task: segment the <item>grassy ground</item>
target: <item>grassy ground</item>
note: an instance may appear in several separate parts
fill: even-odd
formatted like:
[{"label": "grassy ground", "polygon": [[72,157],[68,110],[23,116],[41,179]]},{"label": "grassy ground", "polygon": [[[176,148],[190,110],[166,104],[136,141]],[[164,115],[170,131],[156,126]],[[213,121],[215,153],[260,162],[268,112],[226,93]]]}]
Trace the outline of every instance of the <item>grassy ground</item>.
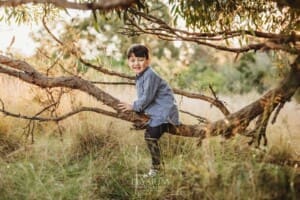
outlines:
[{"label": "grassy ground", "polygon": [[[63,135],[59,134],[57,125],[53,123],[42,123],[36,125],[35,134],[35,143],[30,145],[30,140],[24,140],[23,128],[27,125],[26,121],[0,116],[0,199],[119,199],[254,199],[300,199],[300,174],[298,166],[287,166],[284,161],[299,159],[299,143],[297,131],[299,126],[295,117],[299,114],[298,105],[291,103],[291,108],[287,106],[275,125],[268,128],[269,146],[263,149],[257,149],[247,146],[248,139],[238,136],[228,141],[224,141],[218,137],[207,139],[199,147],[197,139],[177,137],[165,134],[160,141],[163,154],[164,169],[160,176],[144,180],[141,175],[148,170],[150,163],[149,155],[143,140],[143,131],[130,130],[130,124],[110,118],[88,113],[82,113],[59,123],[63,129]],[[7,109],[25,113],[34,113],[41,108],[32,103],[36,93],[15,84],[11,90],[27,94],[9,98],[9,92],[1,89],[2,98],[8,99]],[[192,110],[195,106],[200,107],[196,101],[187,102],[184,98],[178,100],[183,109],[191,110],[215,119],[220,117],[219,111],[209,111],[209,106],[201,105],[199,110]],[[84,99],[80,104],[96,106],[100,104],[79,93],[79,98]],[[182,115],[182,120],[186,123],[196,123],[190,117]],[[62,112],[75,105],[63,104]],[[130,101],[131,95],[124,97],[119,92],[120,98]],[[237,105],[232,99],[233,111],[242,105]],[[245,97],[241,97],[240,102],[247,103]],[[287,114],[289,109],[294,110],[293,114]],[[62,101],[68,102],[66,98]]]}]

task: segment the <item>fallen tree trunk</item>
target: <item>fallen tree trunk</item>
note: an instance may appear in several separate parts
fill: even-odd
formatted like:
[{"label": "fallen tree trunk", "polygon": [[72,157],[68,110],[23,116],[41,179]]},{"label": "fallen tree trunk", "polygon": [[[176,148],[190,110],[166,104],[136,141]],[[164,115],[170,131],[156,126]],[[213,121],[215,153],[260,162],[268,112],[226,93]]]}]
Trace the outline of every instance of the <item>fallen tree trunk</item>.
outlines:
[{"label": "fallen tree trunk", "polygon": [[[300,57],[297,57],[291,67],[289,75],[275,89],[271,90],[254,102],[234,113],[228,115],[223,119],[205,124],[199,125],[189,125],[181,124],[180,126],[172,127],[169,131],[170,134],[190,137],[197,137],[202,139],[211,136],[223,135],[224,136],[229,137],[235,134],[245,132],[246,129],[251,121],[257,117],[265,114],[269,116],[279,104],[285,103],[287,101],[292,97],[300,85]],[[147,117],[143,115],[139,115],[133,112],[123,113],[117,108],[120,101],[102,90],[90,82],[79,77],[73,76],[49,77],[37,71],[29,64],[23,61],[15,60],[0,54],[0,72],[20,79],[21,80],[38,86],[42,88],[49,88],[60,87],[76,89],[86,93],[94,97],[108,106],[114,109],[115,113],[110,112],[104,113],[116,118],[132,122],[138,126],[144,124]]]}]

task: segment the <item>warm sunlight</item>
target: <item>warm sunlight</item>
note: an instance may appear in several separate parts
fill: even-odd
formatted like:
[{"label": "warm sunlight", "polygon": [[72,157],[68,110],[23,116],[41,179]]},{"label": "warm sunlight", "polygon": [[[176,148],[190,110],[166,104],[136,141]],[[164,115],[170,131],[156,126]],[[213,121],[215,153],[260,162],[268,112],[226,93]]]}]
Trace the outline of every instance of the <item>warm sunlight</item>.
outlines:
[{"label": "warm sunlight", "polygon": [[37,46],[34,42],[30,36],[30,32],[35,31],[37,30],[38,26],[34,25],[31,26],[27,25],[19,25],[12,23],[9,25],[3,22],[0,22],[0,51],[5,52],[9,51],[7,52],[22,54],[26,56],[30,56],[33,55]]},{"label": "warm sunlight", "polygon": [[146,200],[200,200],[255,200],[300,199],[300,36],[298,31],[300,15],[298,1],[268,0],[205,0],[201,1],[167,0],[0,0],[0,199],[27,200],[121,199]]}]

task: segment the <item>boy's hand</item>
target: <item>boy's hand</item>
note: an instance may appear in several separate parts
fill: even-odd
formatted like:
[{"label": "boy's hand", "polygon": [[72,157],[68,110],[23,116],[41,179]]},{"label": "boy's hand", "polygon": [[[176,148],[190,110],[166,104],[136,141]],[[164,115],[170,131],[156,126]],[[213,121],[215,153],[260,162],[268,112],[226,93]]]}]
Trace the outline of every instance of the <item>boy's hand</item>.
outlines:
[{"label": "boy's hand", "polygon": [[134,110],[133,109],[133,106],[132,105],[127,103],[122,102],[118,104],[119,109],[123,112],[130,111]]}]

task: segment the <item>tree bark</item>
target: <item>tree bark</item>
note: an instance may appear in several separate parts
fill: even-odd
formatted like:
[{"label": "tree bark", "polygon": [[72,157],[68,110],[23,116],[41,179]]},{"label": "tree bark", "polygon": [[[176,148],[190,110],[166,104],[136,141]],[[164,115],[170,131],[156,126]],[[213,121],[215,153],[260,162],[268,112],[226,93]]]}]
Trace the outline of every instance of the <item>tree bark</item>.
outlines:
[{"label": "tree bark", "polygon": [[35,4],[52,4],[56,6],[61,8],[65,8],[81,10],[104,10],[106,11],[112,9],[126,8],[130,6],[135,3],[136,3],[136,0],[114,0],[97,2],[81,3],[74,2],[65,0],[10,0],[6,1],[1,1],[0,3],[0,7],[15,7],[24,4],[34,3]]},{"label": "tree bark", "polygon": [[[290,100],[300,85],[300,56],[298,56],[292,65],[289,75],[276,88],[271,90],[257,100],[234,113],[228,115],[223,119],[205,124],[201,125],[190,125],[180,124],[182,125],[172,127],[169,131],[170,134],[189,137],[198,137],[202,139],[211,136],[222,135],[228,137],[245,131],[251,121],[263,114],[266,110],[271,114],[279,104]],[[79,77],[71,76],[49,77],[37,71],[29,64],[23,61],[18,60],[14,60],[6,56],[0,55],[0,72],[20,79],[21,80],[35,85],[44,88],[62,87],[80,90],[94,97],[108,106],[115,110],[115,114],[111,114],[111,116],[134,123],[138,125],[143,124],[147,118],[145,115],[140,115],[133,112],[123,113],[117,108],[120,101],[111,95],[105,92],[90,82]]]}]

